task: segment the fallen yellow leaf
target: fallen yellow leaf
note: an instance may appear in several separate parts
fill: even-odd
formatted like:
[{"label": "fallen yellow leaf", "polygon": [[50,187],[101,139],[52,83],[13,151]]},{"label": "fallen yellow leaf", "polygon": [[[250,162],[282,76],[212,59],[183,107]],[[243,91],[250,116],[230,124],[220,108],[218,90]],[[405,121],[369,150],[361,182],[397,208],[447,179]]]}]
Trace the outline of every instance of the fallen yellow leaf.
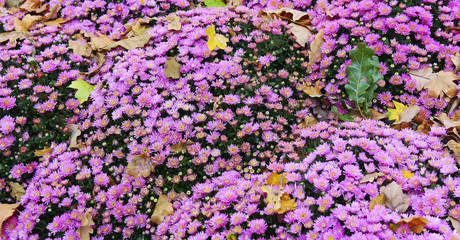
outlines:
[{"label": "fallen yellow leaf", "polygon": [[375,205],[381,205],[385,206],[385,194],[381,193],[378,195],[370,201],[369,208],[369,210],[371,210],[375,208]]},{"label": "fallen yellow leaf", "polygon": [[222,35],[218,34],[216,34],[215,27],[212,23],[211,26],[207,27],[205,30],[208,37],[207,45],[208,47],[209,53],[217,47],[221,49],[225,49],[227,46],[228,39]]},{"label": "fallen yellow leaf", "polygon": [[40,150],[36,150],[34,151],[34,155],[38,157],[44,156],[46,154],[51,154],[52,152],[52,150],[47,146],[45,146],[44,149]]},{"label": "fallen yellow leaf", "polygon": [[11,181],[7,183],[10,185],[11,189],[10,195],[18,201],[20,201],[21,197],[25,194],[25,189],[20,184],[16,182],[11,182]]},{"label": "fallen yellow leaf", "polygon": [[418,234],[420,234],[421,233],[428,222],[429,221],[425,218],[417,216],[417,217],[404,218],[395,224],[397,224],[399,228],[399,226],[405,223],[407,223],[409,228],[410,229],[414,232]]}]

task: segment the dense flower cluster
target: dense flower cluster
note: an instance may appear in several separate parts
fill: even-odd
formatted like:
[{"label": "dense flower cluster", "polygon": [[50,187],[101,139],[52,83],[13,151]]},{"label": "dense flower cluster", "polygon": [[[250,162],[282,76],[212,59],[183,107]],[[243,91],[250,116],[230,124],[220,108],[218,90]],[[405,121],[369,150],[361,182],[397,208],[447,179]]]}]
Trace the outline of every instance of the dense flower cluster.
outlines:
[{"label": "dense flower cluster", "polygon": [[[375,50],[381,61],[381,72],[384,76],[375,107],[384,112],[393,98],[408,104],[413,97],[428,117],[435,108],[442,112],[448,104],[446,99],[433,99],[424,92],[417,91],[406,70],[438,65],[438,70],[454,68],[449,57],[458,52],[456,32],[436,28],[458,25],[458,3],[451,1],[414,6],[394,1],[320,1],[298,0],[245,1],[245,6],[226,8],[202,8],[204,2],[183,0],[67,1],[50,0],[48,8],[60,7],[58,16],[68,21],[59,25],[33,24],[26,38],[0,44],[0,203],[20,202],[19,211],[2,224],[0,239],[77,239],[85,218],[94,220],[92,239],[159,239],[163,238],[214,239],[267,239],[277,237],[281,239],[340,238],[375,238],[422,237],[434,240],[442,235],[458,237],[447,217],[460,218],[458,207],[459,198],[457,164],[451,157],[444,154],[439,136],[446,130],[434,128],[430,136],[407,131],[393,130],[381,122],[371,121],[333,125],[323,122],[306,129],[299,129],[299,124],[321,107],[328,109],[336,103],[341,113],[345,110],[335,99],[344,98],[345,69],[351,62],[347,53],[362,40]],[[268,21],[257,14],[260,9],[275,9],[284,6],[306,11],[311,15],[313,26],[325,32],[321,62],[313,65],[313,72],[308,72],[308,50],[295,43],[287,23],[279,20]],[[129,27],[143,21],[143,32],[151,37],[145,46],[127,50],[121,47],[103,51],[104,61],[97,60],[95,48],[90,57],[77,54],[70,42],[103,35],[113,40],[126,39]],[[392,181],[396,182],[410,198],[410,209],[403,214],[379,205],[368,211],[369,202]],[[161,194],[173,203],[174,213],[157,226],[149,219]],[[408,216],[423,216],[429,220],[421,237],[403,225],[393,232],[389,226]],[[277,215],[266,194],[271,190],[284,192],[296,204],[293,208]],[[80,102],[70,84],[80,78],[95,87],[86,102]],[[13,31],[16,19],[25,19],[23,10],[8,14],[0,12],[1,32]],[[319,81],[325,96],[320,101],[302,96],[304,84]],[[212,26],[220,36],[229,40],[225,47],[208,50],[208,29]],[[264,188],[271,173],[284,174],[288,184]],[[180,30],[169,30],[169,13],[175,13],[180,20]],[[382,174],[374,181],[360,183],[363,176],[378,172]],[[418,102],[430,98],[434,105]]]},{"label": "dense flower cluster", "polygon": [[[460,235],[451,229],[447,216],[458,213],[458,169],[453,158],[444,155],[440,139],[434,135],[419,134],[411,130],[400,131],[388,128],[384,123],[371,120],[366,120],[358,123],[350,122],[335,126],[321,121],[317,126],[299,130],[301,148],[309,149],[303,161],[271,162],[267,168],[271,171],[261,174],[241,174],[237,172],[226,172],[219,177],[194,186],[192,196],[181,201],[176,207],[174,215],[168,216],[164,222],[157,227],[156,234],[165,238],[210,239],[226,239],[229,235],[242,239],[315,239],[398,239],[402,238],[419,239],[458,239]],[[268,197],[260,189],[272,172],[285,174],[287,183],[284,187],[273,186],[296,199],[297,209],[287,212],[284,216],[273,214],[267,201]],[[375,205],[374,209],[369,209],[370,201],[376,197],[381,189],[393,181],[402,186],[402,191],[410,197],[409,209],[402,214],[381,205]],[[415,235],[405,224],[394,231],[390,228],[390,224],[395,224],[404,217],[420,216],[426,218],[428,222],[422,235]],[[373,179],[362,181],[365,176],[374,173],[382,173]]]}]

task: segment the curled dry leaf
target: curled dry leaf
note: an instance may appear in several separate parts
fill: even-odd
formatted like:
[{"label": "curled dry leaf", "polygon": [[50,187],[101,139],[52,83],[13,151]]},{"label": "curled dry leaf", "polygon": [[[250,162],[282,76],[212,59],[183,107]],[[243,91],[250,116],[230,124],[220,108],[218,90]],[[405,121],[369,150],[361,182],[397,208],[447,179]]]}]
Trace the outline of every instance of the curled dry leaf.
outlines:
[{"label": "curled dry leaf", "polygon": [[88,44],[90,45],[93,50],[98,50],[103,48],[109,45],[114,43],[116,41],[114,41],[107,36],[101,33],[97,32],[94,34],[86,32],[82,32],[85,36],[90,38],[91,40]]},{"label": "curled dry leaf", "polygon": [[236,6],[234,7],[238,6],[241,6],[243,4],[243,0],[227,0],[226,3],[227,6]]},{"label": "curled dry leaf", "polygon": [[274,208],[270,211],[276,212],[280,214],[282,214],[288,211],[294,210],[297,208],[297,204],[295,203],[295,199],[291,199],[289,195],[289,194],[283,192],[279,189],[276,188],[278,187],[271,187],[267,185],[265,185],[261,187],[261,191],[267,194],[267,196],[265,199],[267,205],[272,205],[273,207]]},{"label": "curled dry leaf", "polygon": [[401,219],[400,221],[396,223],[398,226],[398,227],[403,224],[407,223],[408,227],[415,233],[419,234],[421,233],[428,222],[429,221],[425,218],[418,216],[417,217],[413,217],[405,218]]},{"label": "curled dry leaf", "polygon": [[44,156],[46,154],[50,154],[52,153],[52,149],[47,146],[46,146],[41,150],[36,150],[34,151],[34,155],[38,157]]},{"label": "curled dry leaf", "polygon": [[159,19],[155,17],[153,18],[146,17],[148,18],[137,18],[136,21],[130,23],[126,23],[124,26],[125,30],[126,29],[124,33],[121,34],[121,35],[129,38],[130,37],[141,35],[145,33],[149,28],[146,27],[147,24],[152,20],[159,20]]},{"label": "curled dry leaf", "polygon": [[441,113],[440,115],[436,117],[437,121],[438,119],[446,129],[455,128],[460,127],[460,121],[454,121],[450,118],[448,116],[446,113]]},{"label": "curled dry leaf", "polygon": [[298,128],[303,129],[313,126],[315,126],[318,122],[315,118],[311,116],[307,116],[306,118],[305,116],[305,121],[301,123],[298,125],[297,126]]},{"label": "curled dry leaf", "polygon": [[147,177],[154,171],[155,165],[152,158],[146,154],[143,153],[132,157],[132,161],[128,163],[127,167],[126,168],[126,172],[130,175],[134,177]]},{"label": "curled dry leaf", "polygon": [[378,178],[379,177],[387,175],[381,172],[373,172],[375,173],[366,174],[360,181],[360,183],[372,182]]},{"label": "curled dry leaf", "polygon": [[77,230],[77,233],[81,240],[90,240],[90,233],[91,235],[94,231],[92,227],[92,225],[96,225],[95,224],[92,218],[92,211],[91,209],[87,209],[84,215],[82,220],[81,225]]},{"label": "curled dry leaf", "polygon": [[12,216],[18,207],[19,207],[20,203],[16,203],[14,204],[0,204],[0,230],[1,232],[3,222],[4,222],[9,219],[8,218]]},{"label": "curled dry leaf", "polygon": [[119,46],[120,46],[126,49],[126,50],[130,50],[135,48],[142,47],[146,44],[147,44],[150,39],[150,35],[146,33],[140,35],[117,41],[103,48],[105,50],[110,50]]},{"label": "curled dry leaf", "polygon": [[57,5],[54,5],[52,9],[51,9],[44,15],[40,17],[39,21],[44,22],[45,22],[55,17],[62,7],[60,4],[55,4]]},{"label": "curled dry leaf", "polygon": [[309,52],[309,61],[307,69],[307,71],[311,73],[312,71],[312,65],[317,62],[318,58],[321,54],[321,48],[324,42],[323,34],[324,35],[323,29],[321,29],[315,36],[311,44]]},{"label": "curled dry leaf", "polygon": [[166,18],[167,21],[169,22],[167,27],[169,31],[170,30],[174,30],[179,31],[181,28],[181,21],[180,17],[173,13],[171,14],[169,14]]},{"label": "curled dry leaf", "polygon": [[399,118],[395,123],[394,121],[395,126],[396,124],[400,124],[404,122],[411,122],[419,112],[420,111],[420,107],[415,105],[416,106],[411,106],[403,109],[402,113],[399,114]]},{"label": "curled dry leaf", "polygon": [[193,141],[189,140],[187,140],[186,143],[181,142],[179,143],[173,144],[171,147],[171,151],[174,152],[181,152],[185,153],[187,150],[187,146],[193,144]]},{"label": "curled dry leaf", "polygon": [[371,117],[371,119],[378,120],[380,120],[387,117],[386,115],[375,110],[372,110]]},{"label": "curled dry leaf", "polygon": [[40,0],[28,0],[23,3],[23,4],[19,6],[19,9],[22,10],[29,12],[40,13],[48,9],[48,4],[44,4],[43,6]]},{"label": "curled dry leaf", "polygon": [[409,75],[410,75],[412,79],[416,80],[416,89],[419,91],[421,91],[426,83],[432,78],[436,76],[435,72],[434,74],[432,68],[426,67],[428,68],[425,68],[417,70],[413,70],[409,71]]},{"label": "curled dry leaf", "polygon": [[70,134],[69,141],[69,147],[72,148],[76,148],[77,146],[77,137],[81,135],[81,131],[77,125],[75,124],[69,124],[68,126],[71,136]]},{"label": "curled dry leaf", "polygon": [[151,222],[155,223],[156,224],[161,224],[166,216],[171,215],[173,214],[174,210],[171,203],[169,199],[166,195],[160,195],[158,201],[156,205],[153,213],[151,217]]},{"label": "curled dry leaf", "polygon": [[165,63],[165,69],[164,73],[167,78],[179,79],[181,76],[180,70],[181,66],[182,65],[177,62],[175,57],[169,57],[166,59],[168,59]]},{"label": "curled dry leaf", "polygon": [[401,213],[406,211],[410,204],[410,201],[408,196],[404,194],[400,185],[399,185],[394,181],[392,181],[389,185],[385,186],[380,189],[380,193],[383,193],[385,196],[385,205],[389,208],[397,212]]},{"label": "curled dry leaf", "polygon": [[21,197],[25,194],[25,189],[20,184],[16,182],[11,182],[11,181],[7,183],[10,185],[11,189],[10,195],[18,201],[20,201]]},{"label": "curled dry leaf", "polygon": [[375,205],[381,205],[385,206],[385,195],[382,193],[381,193],[378,195],[370,201],[369,208],[369,210],[371,210],[375,208]]}]

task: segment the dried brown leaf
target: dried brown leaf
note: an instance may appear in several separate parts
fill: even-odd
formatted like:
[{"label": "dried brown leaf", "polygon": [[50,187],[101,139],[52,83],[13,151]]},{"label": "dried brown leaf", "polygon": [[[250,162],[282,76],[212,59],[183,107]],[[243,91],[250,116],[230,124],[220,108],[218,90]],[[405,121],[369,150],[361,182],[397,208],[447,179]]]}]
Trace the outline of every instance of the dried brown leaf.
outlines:
[{"label": "dried brown leaf", "polygon": [[96,32],[96,34],[88,33],[85,32],[84,34],[89,37],[90,37],[91,41],[90,40],[89,44],[93,50],[98,50],[103,48],[111,44],[115,43],[115,41],[114,41],[107,36],[101,33]]},{"label": "dried brown leaf", "polygon": [[50,21],[44,22],[43,24],[47,26],[53,26],[62,27],[61,24],[65,23],[69,20],[66,20],[62,18],[60,18]]},{"label": "dried brown leaf", "polygon": [[48,9],[48,4],[44,4],[43,6],[40,0],[28,0],[23,3],[23,4],[19,6],[19,9],[22,10],[29,12],[40,13]]},{"label": "dried brown leaf", "polygon": [[8,218],[12,216],[18,207],[19,207],[20,203],[16,203],[14,204],[0,204],[0,230],[1,232],[3,222],[4,222],[9,219]]},{"label": "dried brown leaf", "polygon": [[42,17],[38,16],[33,16],[29,14],[27,14],[21,20],[17,19],[19,18],[13,17],[13,24],[15,31],[28,31],[32,24],[39,20]]},{"label": "dried brown leaf", "polygon": [[375,205],[381,205],[385,206],[385,195],[382,193],[381,193],[378,195],[370,201],[369,208],[369,210],[371,210],[375,208]]},{"label": "dried brown leaf", "polygon": [[392,181],[389,185],[382,187],[380,190],[381,193],[385,194],[385,198],[386,198],[385,202],[387,207],[399,213],[405,212],[409,206],[410,205],[410,201],[408,196],[404,194],[400,185],[399,185],[394,181]]},{"label": "dried brown leaf", "polygon": [[234,7],[238,6],[241,6],[243,4],[243,0],[227,0],[226,3],[227,6],[236,6]]},{"label": "dried brown leaf", "polygon": [[68,127],[70,132],[69,143],[70,143],[69,146],[71,148],[76,148],[77,146],[77,137],[81,135],[81,131],[77,125],[75,124],[69,124]]},{"label": "dried brown leaf", "polygon": [[456,73],[456,72],[460,71],[460,54],[458,53],[455,54],[455,55],[451,57],[451,60],[455,66],[455,68],[454,72]]},{"label": "dried brown leaf", "polygon": [[87,209],[85,213],[82,220],[81,225],[76,231],[78,235],[81,240],[90,240],[90,233],[91,235],[94,231],[92,227],[92,225],[96,225],[95,224],[92,218],[92,211],[91,209]]},{"label": "dried brown leaf", "polygon": [[273,211],[278,213],[281,214],[285,213],[285,212],[293,210],[297,208],[297,204],[295,203],[295,199],[290,199],[290,198],[289,194],[285,193],[284,193],[279,189],[265,185],[261,187],[261,191],[266,193],[268,195],[265,199],[267,205],[273,205]]},{"label": "dried brown leaf", "polygon": [[135,48],[142,47],[146,44],[147,44],[150,39],[151,36],[149,34],[145,33],[143,34],[125,39],[115,42],[103,48],[105,50],[110,50],[119,46],[120,46],[128,50],[134,49]]},{"label": "dried brown leaf", "polygon": [[21,197],[25,194],[25,189],[20,184],[16,182],[11,182],[11,181],[7,183],[10,185],[11,189],[10,195],[18,201],[20,201]]},{"label": "dried brown leaf", "polygon": [[8,8],[17,8],[21,2],[23,0],[6,0],[5,3]]},{"label": "dried brown leaf", "polygon": [[379,177],[387,175],[381,172],[372,172],[374,173],[366,174],[360,181],[360,183],[372,182]]},{"label": "dried brown leaf", "polygon": [[448,117],[446,113],[441,113],[440,115],[435,118],[438,119],[446,129],[454,128],[459,127],[460,127],[460,121],[454,121],[450,118]]},{"label": "dried brown leaf", "polygon": [[174,30],[179,31],[181,28],[181,20],[179,16],[178,16],[174,13],[170,14],[165,18],[169,22],[167,27],[169,31],[170,30]]},{"label": "dried brown leaf", "polygon": [[79,41],[70,40],[69,43],[69,49],[73,50],[73,53],[84,57],[91,57],[92,55],[92,49],[90,45],[86,42],[82,43],[79,39]]},{"label": "dried brown leaf", "polygon": [[131,162],[129,162],[126,168],[126,172],[130,175],[134,177],[147,177],[154,171],[155,165],[152,158],[146,154],[142,153],[144,154],[140,154],[133,157]]},{"label": "dried brown leaf", "polygon": [[428,94],[433,97],[438,98],[440,95],[442,93],[451,98],[455,97],[458,91],[457,86],[453,81],[459,80],[460,78],[460,77],[455,74],[454,72],[446,71],[442,71],[437,73],[435,78],[431,78],[424,86],[424,88],[428,90]]},{"label": "dried brown leaf", "polygon": [[432,78],[436,77],[436,76],[435,72],[434,74],[432,68],[427,67],[427,68],[417,70],[413,70],[409,71],[409,75],[410,75],[412,79],[416,80],[417,84],[416,83],[416,88],[419,92],[420,91],[425,87],[423,86]]},{"label": "dried brown leaf", "polygon": [[155,223],[156,224],[161,224],[166,216],[171,215],[173,214],[174,210],[171,203],[169,199],[166,195],[160,195],[158,201],[156,205],[153,213],[151,217],[151,222]]},{"label": "dried brown leaf", "polygon": [[44,22],[45,22],[51,19],[56,17],[58,12],[59,12],[62,7],[61,5],[57,4],[55,5],[54,5],[52,9],[51,9],[44,15],[40,17],[39,21]]},{"label": "dried brown leaf", "polygon": [[297,127],[301,129],[307,128],[311,126],[315,126],[318,122],[315,118],[311,116],[307,116],[305,119],[305,121],[299,124]]},{"label": "dried brown leaf", "polygon": [[449,216],[448,219],[451,221],[452,225],[457,232],[460,232],[460,218],[457,218]]},{"label": "dried brown leaf", "polygon": [[303,86],[302,91],[308,95],[309,96],[313,97],[317,97],[322,96],[321,90],[322,88],[320,84],[320,81],[316,81],[314,86],[305,84]]},{"label": "dried brown leaf", "polygon": [[383,119],[387,117],[386,115],[379,112],[375,110],[372,110],[371,117],[371,119],[378,120],[379,120]]},{"label": "dried brown leaf", "polygon": [[28,37],[29,37],[30,33],[25,31],[12,31],[14,32],[10,32],[0,33],[0,43],[2,43],[6,41],[14,42],[19,39],[20,40],[24,39]]},{"label": "dried brown leaf", "polygon": [[396,125],[396,124],[400,124],[404,122],[411,122],[419,112],[420,111],[420,107],[415,105],[416,106],[411,106],[403,109],[403,111],[399,116],[399,120],[393,123]]},{"label": "dried brown leaf", "polygon": [[50,154],[52,153],[52,149],[47,146],[45,146],[44,149],[40,150],[36,150],[34,151],[34,155],[38,157],[44,156],[46,154]]},{"label": "dried brown leaf", "polygon": [[453,156],[456,161],[460,164],[460,143],[457,142],[453,140],[449,140],[446,145],[453,153]]},{"label": "dried brown leaf", "polygon": [[308,72],[311,72],[312,70],[312,65],[318,61],[318,58],[321,54],[321,48],[324,42],[323,34],[324,35],[323,29],[321,29],[315,36],[311,44],[309,52],[309,63],[307,68]]},{"label": "dried brown leaf", "polygon": [[167,78],[179,79],[181,76],[180,70],[181,66],[182,65],[177,62],[175,57],[169,57],[166,59],[168,59],[165,64],[165,69],[164,73]]},{"label": "dried brown leaf", "polygon": [[395,224],[400,225],[407,223],[408,227],[414,232],[418,234],[420,234],[423,230],[428,221],[427,219],[419,216],[416,217],[404,218],[400,220],[400,221]]}]

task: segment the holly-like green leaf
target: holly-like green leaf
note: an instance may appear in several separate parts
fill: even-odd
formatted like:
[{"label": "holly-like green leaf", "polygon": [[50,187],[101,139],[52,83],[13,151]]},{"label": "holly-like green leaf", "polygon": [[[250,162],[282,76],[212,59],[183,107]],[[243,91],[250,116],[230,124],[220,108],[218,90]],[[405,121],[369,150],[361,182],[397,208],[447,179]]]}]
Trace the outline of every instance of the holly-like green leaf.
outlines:
[{"label": "holly-like green leaf", "polygon": [[82,103],[88,100],[88,98],[91,92],[94,90],[95,86],[88,83],[82,79],[78,79],[76,80],[71,82],[71,83],[68,88],[78,89],[75,95],[75,96],[80,102],[81,103]]},{"label": "holly-like green leaf", "polygon": [[224,7],[227,5],[221,0],[204,0],[203,2],[205,3],[206,7]]},{"label": "holly-like green leaf", "polygon": [[377,88],[377,81],[384,77],[379,73],[379,64],[378,57],[374,55],[375,51],[371,48],[367,47],[365,43],[358,43],[357,49],[350,51],[350,56],[352,60],[352,64],[346,68],[346,72],[348,77],[348,84],[345,86],[349,99],[354,102],[358,105],[363,105],[367,108],[372,100],[374,96],[374,92]]}]

